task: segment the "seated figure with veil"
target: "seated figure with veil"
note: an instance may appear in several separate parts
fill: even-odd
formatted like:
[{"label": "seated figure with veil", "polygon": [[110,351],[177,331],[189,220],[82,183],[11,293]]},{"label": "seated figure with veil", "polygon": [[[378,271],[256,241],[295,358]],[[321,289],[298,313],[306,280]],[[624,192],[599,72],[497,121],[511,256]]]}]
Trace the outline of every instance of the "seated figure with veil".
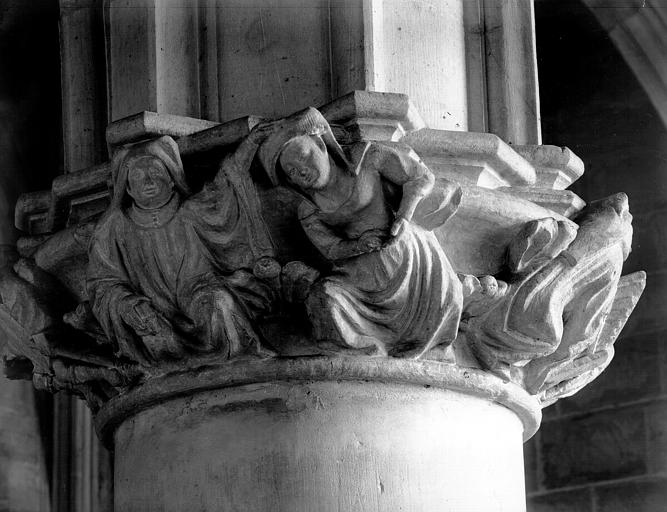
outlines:
[{"label": "seated figure with veil", "polygon": [[273,250],[265,227],[249,200],[248,191],[238,185],[237,175],[245,173],[267,128],[260,124],[222,164],[214,180],[196,194],[190,193],[177,144],[168,136],[126,147],[117,152],[112,162],[114,190],[111,206],[96,227],[89,252],[87,286],[92,310],[118,355],[141,364],[184,357],[188,353],[221,353],[228,358],[260,351],[259,334],[254,325],[256,320],[272,308],[274,293],[270,285],[255,272],[258,263],[272,256]]}]

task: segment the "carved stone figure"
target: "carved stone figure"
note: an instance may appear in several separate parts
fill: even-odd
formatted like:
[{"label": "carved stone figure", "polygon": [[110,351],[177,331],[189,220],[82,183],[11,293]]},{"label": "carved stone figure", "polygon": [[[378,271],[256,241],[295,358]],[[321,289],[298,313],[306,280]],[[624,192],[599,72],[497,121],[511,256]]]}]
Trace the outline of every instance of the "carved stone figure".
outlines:
[{"label": "carved stone figure", "polygon": [[[410,148],[398,148],[387,144],[360,142],[344,150],[335,139],[328,123],[316,109],[309,108],[281,121],[260,148],[259,155],[274,184],[285,182],[304,197],[298,208],[299,221],[306,235],[323,256],[332,263],[332,270],[312,286],[306,298],[306,306],[319,347],[338,352],[343,348],[368,353],[421,355],[438,343],[451,343],[456,337],[462,304],[461,285],[435,236],[414,220],[424,214],[415,215],[420,203],[433,190],[434,176]],[[456,211],[458,186],[452,184],[448,194],[450,200],[440,205],[439,215],[443,221]]]},{"label": "carved stone figure", "polygon": [[612,344],[633,308],[644,287],[644,274],[631,275],[618,292],[622,266],[629,253],[632,235],[631,218],[626,195],[618,194],[589,204],[576,219],[578,226],[549,218],[529,222],[508,248],[508,268],[511,273],[510,284],[500,283],[493,298],[477,311],[475,303],[467,309],[462,327],[475,353],[485,368],[502,371],[520,367],[524,385],[530,393],[540,395],[549,402],[575,392],[599,374],[610,361]]},{"label": "carved stone figure", "polygon": [[179,358],[190,352],[196,353],[217,351],[229,357],[242,353],[257,351],[259,338],[252,322],[271,308],[273,292],[267,283],[251,273],[257,260],[270,255],[270,246],[263,225],[248,212],[244,190],[234,184],[232,173],[247,172],[262,131],[258,129],[244,140],[233,155],[224,160],[214,181],[207,184],[201,192],[192,195],[187,185],[177,145],[172,138],[165,136],[120,150],[113,159],[114,193],[111,206],[96,228],[89,253],[87,285],[92,311],[99,321],[118,355],[143,363]]},{"label": "carved stone figure", "polygon": [[[588,384],[609,364],[614,352],[613,344],[644,288],[644,273],[619,277],[633,235],[626,197],[620,194],[585,206],[572,192],[544,189],[542,185],[563,156],[560,148],[535,147],[559,157],[545,170],[530,163],[493,135],[425,130],[406,137],[429,163],[429,169],[411,147],[398,142],[360,140],[359,123],[379,119],[391,124],[405,116],[407,98],[393,105],[392,95],[365,92],[270,123],[259,123],[253,116],[191,131],[191,118],[174,131],[175,116],[153,115],[143,134],[135,133],[137,116],[117,122],[118,133],[128,132],[124,142],[143,141],[117,149],[111,162],[57,178],[51,190],[30,195],[17,208],[18,225],[36,232],[19,240],[20,261],[0,274],[0,330],[10,328],[8,370],[14,377],[32,378],[38,388],[79,393],[95,411],[172,375],[198,368],[225,384],[300,378],[376,378],[459,386],[442,375],[459,375],[464,389],[476,379],[522,390],[536,406],[546,406]],[[180,154],[186,155],[189,177],[216,175],[198,193],[190,192]],[[492,191],[493,180],[474,181],[483,171],[504,187]],[[114,186],[111,198],[103,190],[110,179]],[[157,133],[173,133],[177,140]]]}]

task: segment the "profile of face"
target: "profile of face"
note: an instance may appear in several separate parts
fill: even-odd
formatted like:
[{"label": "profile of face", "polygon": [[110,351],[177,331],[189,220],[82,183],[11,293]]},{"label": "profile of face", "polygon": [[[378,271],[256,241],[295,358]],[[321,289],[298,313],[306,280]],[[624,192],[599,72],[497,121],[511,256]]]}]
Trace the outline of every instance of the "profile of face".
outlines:
[{"label": "profile of face", "polygon": [[305,190],[318,190],[326,186],[329,181],[331,172],[331,165],[326,146],[320,137],[316,136],[303,135],[291,139],[284,147],[279,158],[279,162],[289,181],[294,185]]},{"label": "profile of face", "polygon": [[165,166],[161,160],[155,157],[146,156],[132,160],[128,174],[127,192],[134,200],[138,207],[146,209],[151,209],[158,208],[166,204],[170,199],[173,193],[174,183]]}]

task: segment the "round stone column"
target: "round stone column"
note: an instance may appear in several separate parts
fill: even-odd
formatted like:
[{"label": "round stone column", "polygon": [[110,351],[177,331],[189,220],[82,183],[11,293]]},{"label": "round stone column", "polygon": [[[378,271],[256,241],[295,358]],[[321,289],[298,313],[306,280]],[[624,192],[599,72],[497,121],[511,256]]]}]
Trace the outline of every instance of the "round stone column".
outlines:
[{"label": "round stone column", "polygon": [[524,390],[481,371],[435,362],[342,357],[338,358],[307,358],[227,363],[174,373],[154,379],[104,406],[97,418],[100,433],[115,443],[115,498],[118,511],[286,511],[510,511],[525,510],[522,442],[536,431],[540,420],[540,406]]}]

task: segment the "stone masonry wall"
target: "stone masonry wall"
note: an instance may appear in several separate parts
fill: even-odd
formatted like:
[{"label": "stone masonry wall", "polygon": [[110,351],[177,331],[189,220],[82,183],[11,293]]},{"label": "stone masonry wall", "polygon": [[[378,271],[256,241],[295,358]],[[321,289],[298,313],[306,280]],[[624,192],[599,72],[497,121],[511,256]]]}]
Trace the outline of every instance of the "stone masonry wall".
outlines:
[{"label": "stone masonry wall", "polygon": [[568,146],[586,162],[586,174],[573,188],[584,200],[622,191],[628,192],[635,231],[632,253],[623,272],[645,269],[648,274],[646,291],[616,344],[616,356],[609,368],[592,384],[574,397],[562,400],[546,411],[540,432],[525,447],[528,512],[631,512],[655,512],[664,510],[667,502],[667,269],[667,131],[638,82],[592,14],[578,1],[538,0],[536,4],[538,65],[541,95],[543,136],[546,143]]}]

